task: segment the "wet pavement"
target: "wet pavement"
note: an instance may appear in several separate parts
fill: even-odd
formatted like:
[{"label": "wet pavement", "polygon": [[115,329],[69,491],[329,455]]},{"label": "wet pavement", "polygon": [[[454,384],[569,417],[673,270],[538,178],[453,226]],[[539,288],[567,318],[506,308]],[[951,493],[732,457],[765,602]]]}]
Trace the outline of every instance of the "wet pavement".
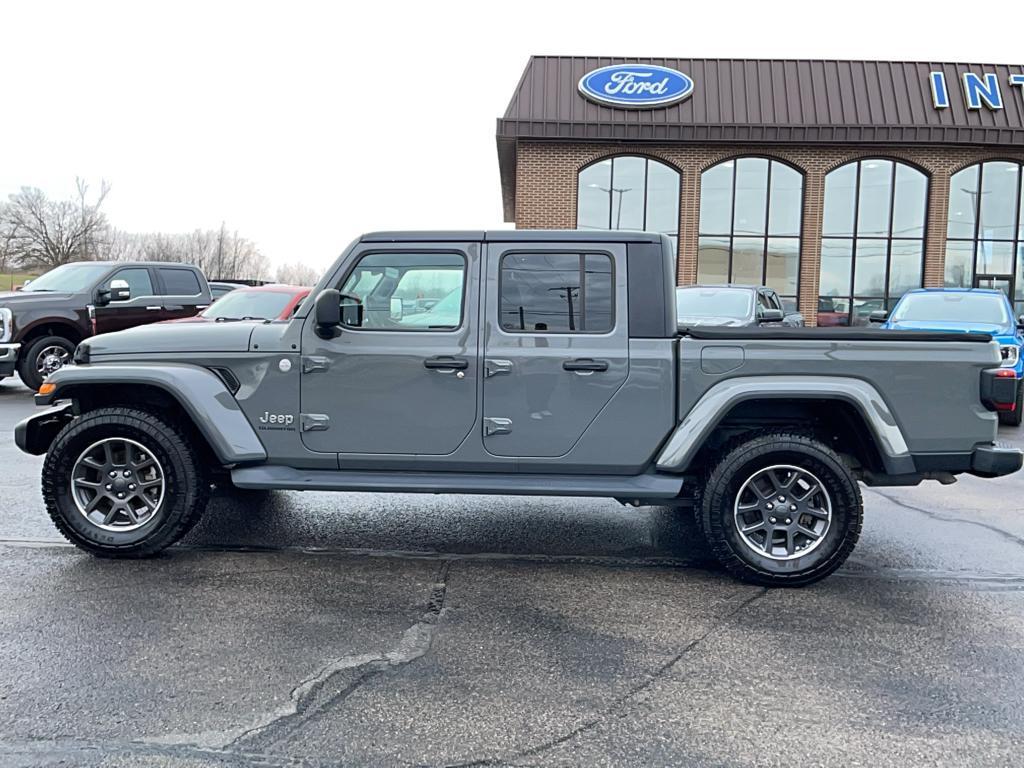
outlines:
[{"label": "wet pavement", "polygon": [[[300,493],[219,496],[184,544],[151,561],[123,562],[93,559],[62,543],[46,517],[38,492],[40,459],[19,454],[9,437],[0,439],[0,765],[177,766],[237,765],[669,765],[1004,766],[1024,763],[1024,476],[865,492],[865,532],[851,561],[832,578],[808,589],[769,591],[737,583],[713,566],[685,514],[662,508],[634,510],[603,500]],[[33,409],[29,393],[9,380],[0,383],[0,436]],[[1002,440],[1024,446],[1022,430],[1003,430]]]}]

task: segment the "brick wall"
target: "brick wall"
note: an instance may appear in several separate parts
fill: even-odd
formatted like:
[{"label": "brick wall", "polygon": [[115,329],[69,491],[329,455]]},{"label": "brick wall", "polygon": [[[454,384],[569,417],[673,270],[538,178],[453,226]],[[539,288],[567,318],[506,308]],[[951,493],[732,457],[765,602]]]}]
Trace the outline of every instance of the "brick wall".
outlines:
[{"label": "brick wall", "polygon": [[521,141],[517,147],[515,221],[517,228],[573,228],[576,224],[577,171],[597,159],[620,154],[636,154],[652,157],[675,167],[681,173],[678,279],[682,285],[696,280],[700,185],[701,171],[723,160],[740,155],[758,155],[786,161],[804,172],[804,193],[799,307],[810,325],[816,322],[820,263],[820,247],[825,173],[856,158],[883,157],[914,163],[929,175],[929,196],[925,248],[924,284],[929,287],[942,286],[950,175],[968,165],[988,159],[1010,159],[1024,162],[1024,151],[996,151],[983,148],[955,146],[907,147],[860,146],[800,147],[744,145],[647,145]]}]

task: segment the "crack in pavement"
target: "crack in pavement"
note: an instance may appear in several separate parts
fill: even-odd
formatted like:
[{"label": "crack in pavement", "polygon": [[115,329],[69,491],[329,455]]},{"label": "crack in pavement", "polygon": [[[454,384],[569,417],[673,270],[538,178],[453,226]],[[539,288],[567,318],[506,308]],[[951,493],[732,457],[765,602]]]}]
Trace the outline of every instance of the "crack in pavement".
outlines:
[{"label": "crack in pavement", "polygon": [[[269,715],[256,725],[242,729],[234,735],[229,731],[220,735],[230,737],[220,748],[229,752],[241,747],[249,752],[265,750],[308,722],[345,700],[371,678],[387,670],[403,667],[422,657],[430,650],[443,609],[447,592],[451,561],[444,561],[433,585],[426,609],[418,621],[404,632],[394,647],[379,652],[344,656],[332,661],[291,689],[288,704]],[[340,688],[331,689],[331,683],[347,673],[350,677]]]},{"label": "crack in pavement", "polygon": [[734,617],[756,601],[764,597],[769,592],[769,588],[760,588],[757,593],[745,599],[704,632],[685,646],[674,656],[652,672],[646,680],[632,687],[613,701],[603,712],[563,735],[505,757],[485,758],[449,764],[445,768],[475,768],[485,766],[500,766],[507,768],[523,764],[517,761],[531,758],[563,744],[593,729],[606,721],[609,716],[623,710],[634,698],[648,689],[661,679],[705,640],[721,629]]},{"label": "crack in pavement", "polygon": [[1024,538],[991,524],[972,519],[943,515],[928,509],[916,506],[891,495],[883,493],[872,487],[871,492],[900,507],[923,514],[933,519],[945,522],[956,523],[976,526],[988,530],[1013,543],[1024,546]]}]

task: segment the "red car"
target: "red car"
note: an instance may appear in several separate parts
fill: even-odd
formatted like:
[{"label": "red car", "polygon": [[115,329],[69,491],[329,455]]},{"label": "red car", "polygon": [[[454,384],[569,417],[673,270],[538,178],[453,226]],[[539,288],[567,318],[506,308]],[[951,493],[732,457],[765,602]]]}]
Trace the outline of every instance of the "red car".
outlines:
[{"label": "red car", "polygon": [[290,318],[310,292],[311,288],[280,284],[271,284],[257,287],[243,287],[232,291],[216,301],[208,308],[196,316],[166,322],[225,322],[241,320],[284,320]]}]

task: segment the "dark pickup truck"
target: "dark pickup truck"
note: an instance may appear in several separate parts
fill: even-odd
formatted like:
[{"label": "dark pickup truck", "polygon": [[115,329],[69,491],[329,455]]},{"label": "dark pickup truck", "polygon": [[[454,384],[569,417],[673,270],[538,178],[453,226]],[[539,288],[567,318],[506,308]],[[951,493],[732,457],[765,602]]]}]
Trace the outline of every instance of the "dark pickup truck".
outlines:
[{"label": "dark pickup truck", "polygon": [[54,407],[17,425],[14,440],[26,452],[45,455],[42,497],[57,528],[80,548],[102,556],[139,557],[154,554],[181,538],[203,513],[212,482],[250,489],[609,496],[628,504],[691,507],[716,555],[733,574],[759,584],[802,585],[831,574],[851,553],[862,527],[862,501],[858,484],[913,485],[930,478],[948,484],[961,472],[990,478],[1019,470],[1022,452],[996,445],[997,408],[1016,394],[1000,376],[1001,350],[989,335],[794,328],[676,328],[675,248],[667,236],[638,232],[381,232],[360,237],[345,251],[290,320],[255,323],[168,324],[100,336],[81,342],[75,362],[47,379],[36,402]]},{"label": "dark pickup truck", "polygon": [[68,363],[79,341],[96,334],[111,332],[159,321],[193,316],[211,303],[210,289],[203,273],[193,266],[166,263],[130,262],[78,262],[57,267],[33,281],[18,292],[0,293],[0,379],[17,372],[26,386],[37,391],[45,377]]}]

